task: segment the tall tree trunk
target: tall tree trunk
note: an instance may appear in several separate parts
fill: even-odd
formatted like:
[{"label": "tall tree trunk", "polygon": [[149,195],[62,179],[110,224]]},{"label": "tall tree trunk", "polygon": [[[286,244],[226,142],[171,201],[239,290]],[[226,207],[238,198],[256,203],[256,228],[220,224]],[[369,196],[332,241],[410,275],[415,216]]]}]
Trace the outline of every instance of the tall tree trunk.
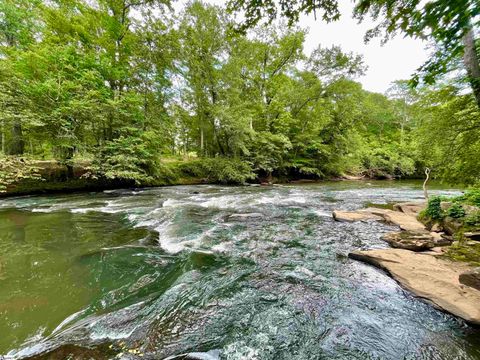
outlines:
[{"label": "tall tree trunk", "polygon": [[15,121],[12,128],[12,139],[9,153],[12,155],[22,155],[24,152],[25,143],[24,143],[22,127],[21,123],[19,121]]},{"label": "tall tree trunk", "polygon": [[475,41],[473,28],[471,26],[469,30],[463,37],[464,51],[463,61],[467,72],[472,89],[478,105],[480,108],[480,60],[477,51]]},{"label": "tall tree trunk", "polygon": [[5,143],[5,120],[2,121],[1,144],[1,148],[2,154],[6,154]]},{"label": "tall tree trunk", "polygon": [[67,179],[69,180],[74,178],[73,155],[74,157],[75,148],[73,147],[68,147],[68,149],[66,151],[66,155],[65,164],[67,171]]}]

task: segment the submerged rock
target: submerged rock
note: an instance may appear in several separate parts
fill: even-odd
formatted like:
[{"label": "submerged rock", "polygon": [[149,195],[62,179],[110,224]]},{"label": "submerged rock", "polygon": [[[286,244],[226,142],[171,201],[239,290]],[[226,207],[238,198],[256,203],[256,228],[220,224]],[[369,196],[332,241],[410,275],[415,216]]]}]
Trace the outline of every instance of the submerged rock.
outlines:
[{"label": "submerged rock", "polygon": [[256,218],[260,218],[264,216],[263,214],[259,213],[245,213],[243,214],[233,214],[229,216],[229,219],[232,220],[240,220]]},{"label": "submerged rock", "polygon": [[165,360],[219,360],[220,358],[220,351],[218,350],[210,350],[212,351],[204,352],[194,352],[183,354],[171,356],[164,359]]},{"label": "submerged rock", "polygon": [[469,270],[459,275],[459,282],[467,286],[471,287],[475,289],[480,290],[480,268],[474,268],[476,269]]},{"label": "submerged rock", "polygon": [[465,287],[459,280],[459,276],[470,269],[467,265],[448,261],[441,259],[437,256],[400,249],[382,249],[380,250],[358,251],[350,252],[349,257],[378,267],[386,271],[405,288],[421,299],[425,300],[437,308],[443,310],[461,318],[470,323],[480,325],[480,291],[470,287]]}]

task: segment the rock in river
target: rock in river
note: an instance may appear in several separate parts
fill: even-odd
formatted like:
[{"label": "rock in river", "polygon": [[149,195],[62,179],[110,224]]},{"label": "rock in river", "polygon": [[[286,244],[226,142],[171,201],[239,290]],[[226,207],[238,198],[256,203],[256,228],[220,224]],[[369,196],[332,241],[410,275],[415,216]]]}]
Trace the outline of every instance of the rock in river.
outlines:
[{"label": "rock in river", "polygon": [[414,252],[402,249],[380,249],[382,250],[356,251],[349,254],[350,258],[369,263],[386,271],[406,289],[418,297],[425,300],[440,309],[459,317],[472,324],[480,325],[480,291],[471,287],[464,286],[459,280],[460,275],[471,269],[466,264],[444,260],[429,254]]},{"label": "rock in river", "polygon": [[408,215],[415,217],[426,207],[426,203],[424,202],[408,202],[404,203],[400,203],[394,204],[393,209],[402,212]]},{"label": "rock in river", "polygon": [[242,214],[233,214],[229,216],[229,219],[232,220],[245,220],[249,219],[262,218],[264,215],[260,213],[246,213]]},{"label": "rock in river", "polygon": [[440,246],[446,246],[451,244],[452,240],[445,238],[443,233],[439,233],[433,232],[429,233],[421,232],[423,233],[418,233],[407,231],[402,231],[398,232],[391,232],[384,235],[382,239],[389,243],[392,247],[414,251],[422,251],[434,248]]},{"label": "rock in river", "polygon": [[333,214],[334,219],[338,221],[345,221],[349,222],[365,220],[383,220],[391,224],[399,226],[403,230],[418,233],[423,233],[427,232],[424,225],[415,218],[415,216],[403,212],[377,208],[368,208],[356,211],[334,211]]},{"label": "rock in river", "polygon": [[422,233],[418,234],[409,232],[392,232],[384,235],[382,239],[389,243],[392,247],[414,251],[422,251],[430,249],[436,246],[433,238],[430,234]]},{"label": "rock in river", "polygon": [[353,222],[358,221],[375,220],[379,221],[383,219],[383,218],[377,215],[372,215],[374,214],[364,211],[342,211],[337,210],[333,211],[333,216],[336,221],[343,222]]}]

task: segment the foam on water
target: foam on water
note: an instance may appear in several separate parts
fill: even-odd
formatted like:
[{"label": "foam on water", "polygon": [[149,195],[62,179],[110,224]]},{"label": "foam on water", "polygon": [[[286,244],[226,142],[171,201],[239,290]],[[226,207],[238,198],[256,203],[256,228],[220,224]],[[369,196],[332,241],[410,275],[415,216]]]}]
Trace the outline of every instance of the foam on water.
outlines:
[{"label": "foam on water", "polygon": [[[480,335],[456,320],[413,298],[380,270],[346,259],[348,252],[360,248],[380,248],[388,246],[380,239],[382,234],[395,228],[379,223],[336,223],[331,216],[332,209],[356,209],[364,206],[366,202],[386,203],[419,199],[422,195],[421,185],[399,187],[387,182],[355,185],[340,183],[299,186],[252,187],[186,186],[139,190],[116,190],[96,194],[40,198],[9,199],[9,206],[23,212],[10,217],[20,225],[29,211],[37,212],[38,224],[49,213],[64,215],[67,230],[53,242],[41,246],[41,254],[50,251],[49,257],[60,249],[59,240],[74,246],[59,255],[60,259],[72,257],[65,265],[63,278],[74,281],[69,292],[83,286],[94,293],[87,293],[84,303],[29,343],[11,345],[20,350],[8,352],[11,357],[21,358],[71,344],[92,349],[103,343],[139,349],[149,358],[176,359],[189,354],[198,358],[247,359],[280,359],[307,360],[321,358],[351,359],[368,358],[476,359],[480,354]],[[99,246],[82,252],[76,248],[93,243],[96,235]],[[127,228],[133,232],[134,240],[122,241]],[[458,194],[458,191],[434,191],[430,193]],[[110,232],[96,232],[108,225]],[[141,359],[132,352],[128,359]]]}]

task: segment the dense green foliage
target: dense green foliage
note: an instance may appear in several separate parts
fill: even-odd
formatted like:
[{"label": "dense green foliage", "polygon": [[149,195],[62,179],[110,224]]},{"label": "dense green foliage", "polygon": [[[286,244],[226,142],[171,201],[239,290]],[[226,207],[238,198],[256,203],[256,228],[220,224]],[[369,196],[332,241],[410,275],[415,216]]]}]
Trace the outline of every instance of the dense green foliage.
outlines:
[{"label": "dense green foliage", "polygon": [[433,220],[439,220],[443,219],[444,215],[443,211],[441,207],[441,198],[437,196],[433,197],[431,197],[428,201],[427,207],[423,213],[422,214],[426,217]]},{"label": "dense green foliage", "polygon": [[461,218],[465,217],[466,213],[464,209],[461,204],[457,203],[453,203],[447,210],[447,215],[453,218]]},{"label": "dense green foliage", "polygon": [[[475,41],[475,31],[480,25],[480,2],[476,0],[431,0],[427,1],[413,0],[401,0],[397,1],[383,0],[355,0],[353,14],[359,21],[363,21],[368,16],[377,24],[365,34],[365,40],[380,36],[384,42],[399,33],[416,38],[428,39],[435,44],[435,50],[430,59],[418,69],[412,80],[417,85],[421,79],[430,85],[455,66],[459,58],[463,57],[463,61],[466,72],[466,79],[470,84],[477,103],[480,108],[480,56]],[[297,22],[301,14],[308,14],[313,13],[320,16],[324,21],[334,21],[340,19],[339,4],[338,0],[280,0],[276,1],[270,0],[265,1],[249,0],[229,0],[229,9],[236,12],[243,11],[244,19],[241,28],[246,29],[259,23],[262,19],[266,19],[270,22],[279,17],[287,18],[290,24]]]},{"label": "dense green foliage", "polygon": [[[477,229],[480,225],[480,191],[476,188],[472,188],[460,196],[450,198],[435,196],[429,198],[426,209],[423,210],[420,214],[420,219],[428,222],[432,221],[435,222],[440,221],[447,217],[459,220],[464,224],[464,228],[471,229],[469,228]],[[444,202],[445,207],[442,208],[442,202]]]},{"label": "dense green foliage", "polygon": [[464,194],[458,197],[454,198],[454,201],[463,203],[469,205],[480,207],[480,189],[476,188],[468,191]]},{"label": "dense green foliage", "polygon": [[[280,24],[253,28],[246,34],[235,32],[233,18],[222,8],[195,1],[189,2],[179,14],[173,14],[168,1],[130,0],[60,1],[22,0],[2,0],[0,4],[0,108],[1,153],[33,159],[55,159],[67,167],[69,176],[73,176],[73,166],[80,158],[90,163],[90,176],[110,180],[116,179],[151,185],[173,178],[190,176],[211,182],[240,183],[257,178],[268,179],[272,176],[323,178],[349,173],[382,178],[422,175],[424,166],[432,167],[436,176],[472,184],[480,179],[480,139],[479,112],[474,96],[462,92],[462,84],[410,89],[405,81],[396,82],[386,95],[367,92],[354,80],[366,70],[362,57],[336,47],[326,48],[320,46],[309,55],[303,51],[305,31]],[[335,2],[320,2],[326,6],[324,18],[336,18]],[[185,158],[184,164],[176,167],[166,164],[170,158]],[[312,8],[304,1],[306,11]]]}]

